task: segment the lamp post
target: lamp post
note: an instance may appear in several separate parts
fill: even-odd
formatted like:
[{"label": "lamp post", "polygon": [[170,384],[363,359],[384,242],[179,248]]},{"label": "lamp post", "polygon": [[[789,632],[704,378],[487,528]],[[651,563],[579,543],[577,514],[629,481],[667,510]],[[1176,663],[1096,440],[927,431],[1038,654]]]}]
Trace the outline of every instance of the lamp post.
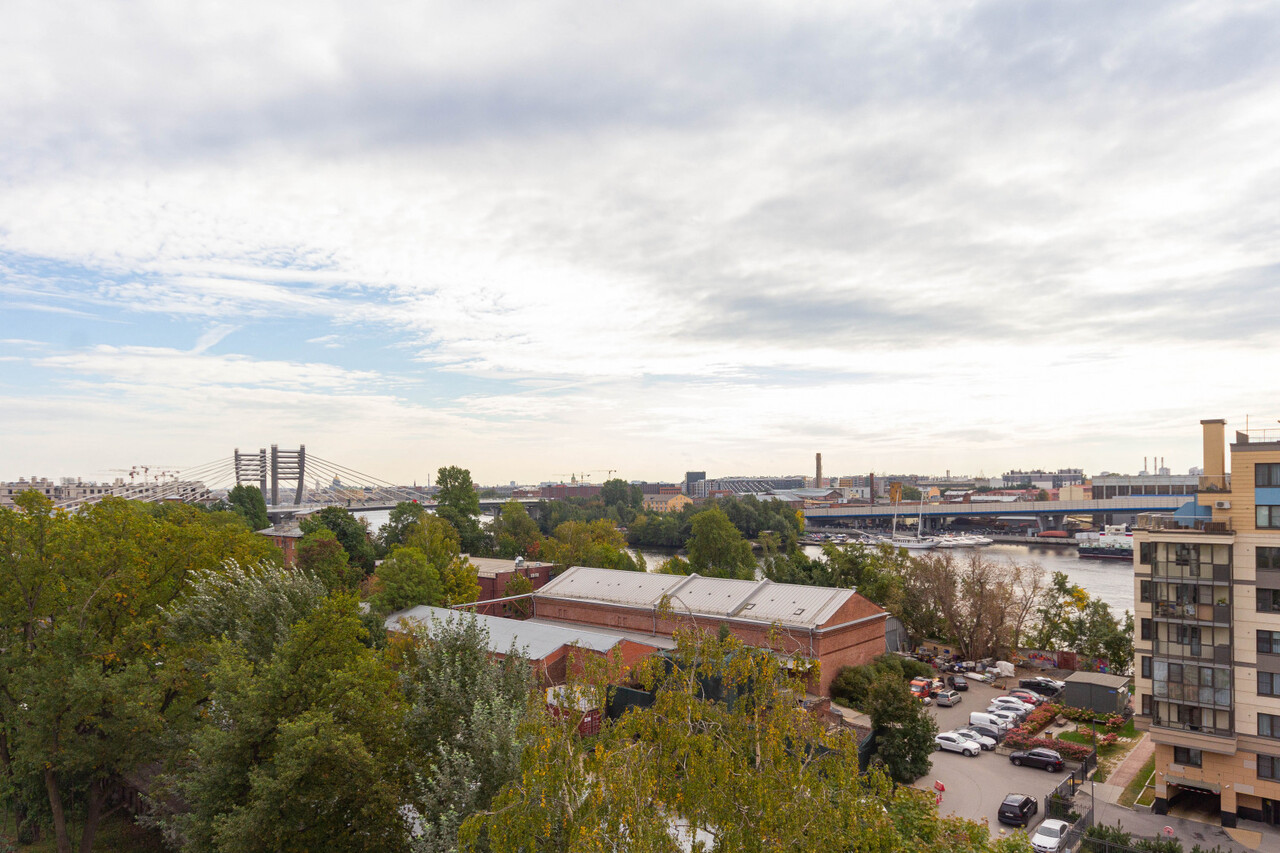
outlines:
[{"label": "lamp post", "polygon": [[1090,826],[1096,825],[1097,821],[1096,807],[1096,800],[1094,782],[1098,762],[1097,741],[1097,722],[1095,718],[1091,723],[1093,755],[1092,755],[1094,767],[1092,772],[1089,776],[1090,784],[1091,788],[1090,793],[1091,800],[1090,815]]}]

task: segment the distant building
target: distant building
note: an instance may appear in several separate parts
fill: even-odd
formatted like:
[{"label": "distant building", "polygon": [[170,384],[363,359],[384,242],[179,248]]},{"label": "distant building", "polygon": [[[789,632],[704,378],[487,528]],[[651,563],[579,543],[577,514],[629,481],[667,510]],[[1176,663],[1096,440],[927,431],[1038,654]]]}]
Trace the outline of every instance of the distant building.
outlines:
[{"label": "distant building", "polygon": [[666,493],[644,494],[642,505],[643,509],[654,512],[679,512],[683,507],[693,503],[692,498],[680,493],[670,494]]},{"label": "distant building", "polygon": [[1137,495],[1195,495],[1199,486],[1199,477],[1194,475],[1102,475],[1091,478],[1091,497],[1096,500]]},{"label": "distant building", "polygon": [[290,568],[296,566],[297,558],[297,547],[300,540],[304,535],[296,520],[288,520],[256,532],[270,539],[283,553],[283,567]]},{"label": "distant building", "polygon": [[692,497],[705,497],[705,488],[699,485],[706,481],[706,471],[690,471],[686,473],[684,483],[684,493]]},{"label": "distant building", "polygon": [[1006,489],[1019,488],[1058,489],[1065,485],[1079,484],[1084,482],[1083,469],[1075,468],[1060,469],[1055,472],[1048,472],[1037,469],[1030,471],[1020,471],[1016,470],[1007,472],[1001,478],[1001,486]]},{"label": "distant building", "polygon": [[[522,575],[529,580],[535,591],[545,585],[562,566],[556,564],[526,561],[522,558],[506,559],[468,556],[469,562],[476,567],[481,591],[478,601],[486,601],[505,597],[507,584],[517,575]],[[503,604],[480,606],[479,611],[492,615],[502,615],[505,609]]]},{"label": "distant building", "polygon": [[560,483],[541,487],[538,497],[550,500],[562,500],[575,497],[585,498],[594,497],[600,495],[603,487],[599,485],[583,483],[571,484]]}]

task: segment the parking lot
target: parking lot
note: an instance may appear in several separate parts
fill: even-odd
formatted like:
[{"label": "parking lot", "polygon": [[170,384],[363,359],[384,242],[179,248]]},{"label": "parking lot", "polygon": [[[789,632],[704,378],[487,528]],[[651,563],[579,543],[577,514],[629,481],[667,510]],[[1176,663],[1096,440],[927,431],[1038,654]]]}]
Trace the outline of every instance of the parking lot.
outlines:
[{"label": "parking lot", "polygon": [[[998,823],[997,808],[1008,793],[1022,793],[1035,797],[1041,802],[1040,810],[1033,819],[1032,828],[1044,818],[1043,800],[1064,778],[1063,772],[1053,773],[1040,769],[1012,765],[1007,755],[998,751],[981,753],[976,757],[968,757],[958,753],[937,751],[932,755],[933,767],[932,772],[916,781],[915,787],[931,790],[937,780],[945,786],[939,813],[989,822],[993,835],[1002,830],[1016,832],[1020,830]],[[939,731],[949,731],[966,725],[971,711],[985,711],[990,699],[1004,693],[992,686],[971,680],[969,691],[961,693],[962,701],[954,707],[942,708],[932,704],[929,709],[938,723]],[[1068,771],[1076,765],[1068,761]]]}]

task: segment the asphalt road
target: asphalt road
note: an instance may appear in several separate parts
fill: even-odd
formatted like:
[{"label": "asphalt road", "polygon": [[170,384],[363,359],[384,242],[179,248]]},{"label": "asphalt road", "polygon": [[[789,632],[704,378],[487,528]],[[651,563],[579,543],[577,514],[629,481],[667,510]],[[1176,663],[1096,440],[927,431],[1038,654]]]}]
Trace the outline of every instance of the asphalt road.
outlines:
[{"label": "asphalt road", "polygon": [[[1065,772],[1051,773],[1041,769],[1013,766],[1006,755],[996,752],[982,752],[975,758],[952,752],[935,751],[932,756],[933,770],[915,782],[915,787],[932,790],[935,781],[941,781],[945,787],[939,813],[988,822],[994,835],[998,835],[1002,829],[1008,832],[1019,832],[1018,828],[1005,826],[997,821],[998,807],[1008,793],[1021,793],[1036,797],[1040,804],[1040,811],[1032,818],[1031,829],[1043,819],[1043,800],[1065,777]],[[971,711],[985,711],[990,699],[1004,693],[988,685],[973,681],[959,705],[949,708],[939,708],[935,705],[928,708],[938,722],[939,731],[948,731],[966,725]],[[1073,766],[1069,761],[1068,770]]]}]

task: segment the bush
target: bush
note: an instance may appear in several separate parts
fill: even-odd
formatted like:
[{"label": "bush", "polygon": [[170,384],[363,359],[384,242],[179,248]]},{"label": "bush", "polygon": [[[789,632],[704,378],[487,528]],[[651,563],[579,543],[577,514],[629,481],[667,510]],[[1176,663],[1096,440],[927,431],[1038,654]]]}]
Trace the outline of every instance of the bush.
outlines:
[{"label": "bush", "polygon": [[931,678],[936,677],[937,673],[931,665],[911,658],[902,658],[892,655],[887,655],[880,658],[890,657],[901,661],[902,676],[908,680],[920,677],[924,677]]},{"label": "bush", "polygon": [[1004,744],[1016,750],[1027,750],[1035,748],[1044,748],[1055,750],[1066,759],[1077,761],[1084,761],[1093,751],[1090,746],[1049,738],[1043,738],[1035,737],[1022,726],[1018,726],[1009,731],[1005,738]]},{"label": "bush", "polygon": [[1112,714],[1107,717],[1105,721],[1106,728],[1113,732],[1119,730],[1125,725],[1126,721],[1125,716],[1118,714]]}]

